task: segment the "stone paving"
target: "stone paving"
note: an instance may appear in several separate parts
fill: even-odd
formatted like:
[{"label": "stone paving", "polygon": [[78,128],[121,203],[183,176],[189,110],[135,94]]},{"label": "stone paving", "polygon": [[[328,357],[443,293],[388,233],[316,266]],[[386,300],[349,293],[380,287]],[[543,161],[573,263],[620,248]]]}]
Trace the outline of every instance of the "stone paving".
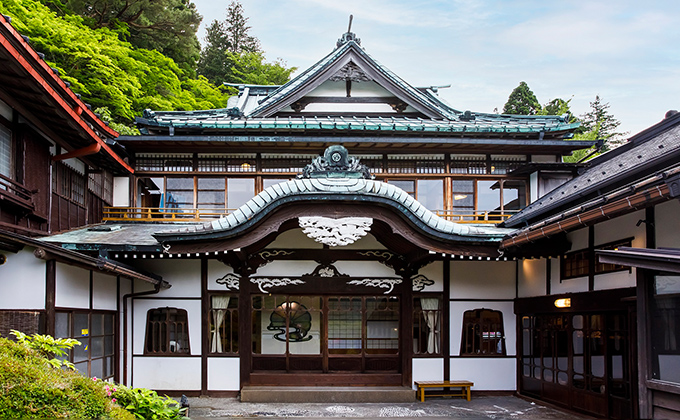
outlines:
[{"label": "stone paving", "polygon": [[585,420],[591,418],[511,396],[474,396],[471,402],[458,398],[430,398],[424,402],[402,403],[348,403],[344,404],[304,403],[242,403],[236,398],[215,398],[205,397],[189,398],[190,408],[190,416],[192,420],[207,420],[257,418],[265,418],[269,419],[288,418],[322,419],[335,418],[418,418],[422,420],[448,418],[505,420],[509,419],[546,420]]}]

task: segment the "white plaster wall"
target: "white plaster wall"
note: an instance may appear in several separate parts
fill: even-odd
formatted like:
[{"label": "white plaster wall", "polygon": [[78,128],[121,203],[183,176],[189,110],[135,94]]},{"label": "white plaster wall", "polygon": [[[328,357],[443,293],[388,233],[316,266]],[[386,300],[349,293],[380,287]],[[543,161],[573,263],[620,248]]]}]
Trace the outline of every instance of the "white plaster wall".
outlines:
[{"label": "white plaster wall", "polygon": [[474,301],[452,301],[450,304],[450,347],[452,356],[460,356],[461,339],[463,320],[463,315],[465,311],[483,308],[500,311],[502,312],[505,338],[506,352],[507,356],[514,356],[516,353],[516,318],[514,312],[514,303],[511,301],[504,302]]},{"label": "white plaster wall", "polygon": [[518,293],[519,297],[529,297],[546,295],[546,263],[545,259],[524,259],[516,262],[519,266],[518,275]]},{"label": "white plaster wall", "polygon": [[472,390],[505,391],[512,391],[516,390],[516,360],[513,358],[476,358],[460,357],[451,359],[450,370],[450,378],[453,380],[468,380],[474,383]]},{"label": "white plaster wall", "polygon": [[89,308],[90,286],[89,282],[90,276],[90,271],[66,264],[56,263],[56,295],[55,304],[57,307],[72,308]]},{"label": "white plaster wall", "polygon": [[[440,358],[414,358],[412,361],[412,378],[413,382],[420,381],[438,381],[443,380],[444,374],[444,361]],[[413,389],[416,389],[415,384],[412,384]]]},{"label": "white plaster wall", "polygon": [[554,275],[551,282],[551,294],[574,293],[588,291],[588,277],[582,277],[567,279],[560,282],[559,262],[554,259],[553,265],[557,270],[556,274],[553,270]]},{"label": "white plaster wall", "polygon": [[171,260],[167,259],[159,260],[149,260],[137,261],[136,266],[144,270],[155,273],[163,277],[163,279],[173,285],[168,289],[163,289],[158,293],[157,297],[201,297],[201,288],[200,279],[201,273],[200,260],[196,259],[175,259]]},{"label": "white plaster wall", "polygon": [[260,267],[254,275],[255,276],[298,276],[311,273],[318,266],[318,262],[312,261],[282,260],[277,260]]},{"label": "white plaster wall", "polygon": [[130,183],[129,178],[125,177],[114,177],[113,182],[113,206],[127,207],[130,206]]},{"label": "white plaster wall", "polygon": [[632,244],[633,247],[645,247],[646,243],[645,236],[645,224],[641,224],[637,227],[636,224],[640,219],[645,219],[645,211],[638,211],[626,215],[605,221],[594,226],[595,234],[594,241],[595,247],[607,243],[613,242],[630,237],[634,237]]},{"label": "white plaster wall", "polygon": [[[376,97],[380,97],[393,96],[390,92],[374,81],[368,82],[358,82],[352,83],[352,96],[355,97],[365,96]],[[346,85],[344,81],[330,81],[330,80],[323,83],[306,95],[307,97],[322,96],[346,97]]]},{"label": "white plaster wall", "polygon": [[529,188],[530,198],[530,202],[532,203],[538,199],[538,172],[533,172],[534,173],[531,173],[529,178],[529,182],[530,190]]},{"label": "white plaster wall", "polygon": [[655,206],[655,219],[656,241],[657,247],[663,247],[680,248],[680,224],[680,201],[676,199]]},{"label": "white plaster wall", "polygon": [[597,275],[596,274],[594,281],[594,290],[603,290],[620,288],[631,287],[636,287],[636,276],[635,267],[630,270],[622,271]]},{"label": "white plaster wall", "polygon": [[375,237],[369,232],[367,235],[359,239],[355,242],[351,244],[344,246],[332,248],[335,249],[346,250],[350,249],[355,250],[382,250],[386,249],[383,245],[379,243]]},{"label": "white plaster wall", "polygon": [[399,277],[392,268],[375,261],[339,261],[334,264],[340,272],[351,276],[362,277]]},{"label": "white plaster wall", "polygon": [[97,271],[93,271],[93,309],[98,310],[117,310],[117,277],[115,276],[107,275]]},{"label": "white plaster wall", "polygon": [[208,358],[208,370],[207,374],[208,378],[208,382],[207,386],[209,391],[236,391],[240,390],[240,363],[239,358],[228,358],[222,357],[220,358]]},{"label": "white plaster wall", "polygon": [[132,387],[142,387],[157,390],[179,390],[183,391],[196,390],[200,390],[201,386],[201,357],[168,357],[164,358],[156,357],[140,357],[138,356],[133,358],[134,370],[134,374],[132,378]]},{"label": "white plaster wall", "polygon": [[46,268],[45,261],[36,258],[33,254],[34,248],[25,248],[16,254],[9,252],[1,252],[7,259],[4,265],[0,265],[0,308],[7,309],[45,309],[45,288]]},{"label": "white plaster wall", "polygon": [[208,269],[207,286],[208,290],[228,291],[227,290],[224,284],[217,284],[217,280],[221,278],[230,273],[235,273],[232,267],[221,262],[216,260],[208,260]]},{"label": "white plaster wall", "polygon": [[579,230],[574,231],[567,234],[567,239],[571,244],[570,251],[575,251],[585,249],[588,247],[588,228],[584,228]]},{"label": "white plaster wall", "polygon": [[[175,299],[171,300],[155,299],[140,299],[134,299],[133,349],[134,355],[142,355],[144,352],[144,343],[146,328],[147,311],[154,308],[172,307],[180,309],[185,309],[187,312],[191,355],[201,355],[201,300],[187,300]],[[171,360],[178,357],[172,356]]]},{"label": "white plaster wall", "polygon": [[550,163],[558,162],[561,161],[557,159],[555,155],[531,155],[531,162]]},{"label": "white plaster wall", "polygon": [[436,261],[431,263],[420,269],[418,274],[423,275],[430,280],[434,281],[434,285],[428,285],[421,291],[428,292],[439,292],[443,291],[443,287],[444,283],[443,276],[444,261]]},{"label": "white plaster wall", "polygon": [[323,245],[311,239],[303,233],[301,229],[291,229],[279,235],[267,248],[272,249],[322,249]]},{"label": "white plaster wall", "polygon": [[515,296],[515,261],[451,261],[451,298],[456,299],[466,298],[471,299],[513,299]]}]

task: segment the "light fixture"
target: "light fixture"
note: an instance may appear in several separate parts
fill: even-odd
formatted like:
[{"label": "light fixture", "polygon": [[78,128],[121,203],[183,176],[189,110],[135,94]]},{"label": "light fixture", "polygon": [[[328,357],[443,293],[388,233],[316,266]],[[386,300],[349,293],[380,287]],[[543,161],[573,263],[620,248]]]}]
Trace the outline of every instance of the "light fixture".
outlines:
[{"label": "light fixture", "polygon": [[241,167],[241,170],[246,171],[250,170],[251,168],[251,164],[247,162],[243,162],[240,167]]},{"label": "light fixture", "polygon": [[454,200],[461,200],[467,198],[467,195],[465,194],[456,194],[453,196]]},{"label": "light fixture", "polygon": [[569,298],[562,298],[554,301],[554,303],[555,307],[560,308],[567,308],[571,307],[571,299]]}]

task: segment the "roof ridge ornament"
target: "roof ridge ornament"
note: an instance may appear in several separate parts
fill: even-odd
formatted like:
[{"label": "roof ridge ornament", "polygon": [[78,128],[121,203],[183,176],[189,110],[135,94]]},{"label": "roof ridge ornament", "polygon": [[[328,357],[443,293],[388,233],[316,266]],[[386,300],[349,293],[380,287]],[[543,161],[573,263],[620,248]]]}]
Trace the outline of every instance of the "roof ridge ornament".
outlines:
[{"label": "roof ridge ornament", "polygon": [[313,161],[304,168],[302,173],[297,176],[297,178],[352,178],[375,179],[374,175],[371,175],[367,166],[360,163],[359,159],[355,157],[350,157],[346,148],[340,145],[334,145],[329,147],[324,151],[324,155],[316,157]]},{"label": "roof ridge ornament", "polygon": [[343,34],[336,44],[336,48],[338,48],[347,43],[353,40],[356,44],[361,45],[361,41],[355,34],[351,32],[351,28],[353,17],[353,15],[350,15],[349,19],[349,23],[347,32]]}]

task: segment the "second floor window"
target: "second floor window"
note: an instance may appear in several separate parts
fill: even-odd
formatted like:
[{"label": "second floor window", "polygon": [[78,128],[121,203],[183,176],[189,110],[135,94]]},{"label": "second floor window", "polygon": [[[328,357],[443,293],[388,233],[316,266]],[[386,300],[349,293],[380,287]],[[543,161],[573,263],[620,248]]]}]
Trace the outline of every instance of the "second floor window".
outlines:
[{"label": "second floor window", "polygon": [[8,128],[1,124],[0,125],[0,174],[8,178],[13,178],[12,173],[12,163],[13,161],[12,157],[13,153],[12,142],[12,132]]}]

